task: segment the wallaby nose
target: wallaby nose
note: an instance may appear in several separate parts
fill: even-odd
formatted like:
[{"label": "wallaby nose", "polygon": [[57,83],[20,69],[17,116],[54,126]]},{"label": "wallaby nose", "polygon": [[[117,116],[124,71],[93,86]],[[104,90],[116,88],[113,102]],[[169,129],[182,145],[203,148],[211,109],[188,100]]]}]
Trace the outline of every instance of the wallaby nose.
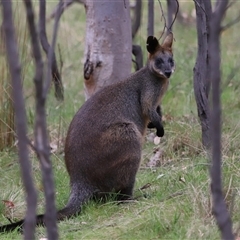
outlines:
[{"label": "wallaby nose", "polygon": [[172,72],[168,70],[167,69],[164,73],[167,78],[169,78],[171,76]]}]

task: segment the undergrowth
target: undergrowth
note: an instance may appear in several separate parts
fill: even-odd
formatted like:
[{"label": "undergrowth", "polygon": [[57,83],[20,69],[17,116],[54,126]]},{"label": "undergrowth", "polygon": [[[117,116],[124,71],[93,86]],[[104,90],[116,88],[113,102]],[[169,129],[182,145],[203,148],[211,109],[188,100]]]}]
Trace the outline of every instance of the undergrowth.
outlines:
[{"label": "undergrowth", "polygon": [[[201,130],[197,115],[193,89],[193,69],[196,57],[197,47],[196,29],[194,23],[193,2],[181,2],[181,9],[188,18],[187,24],[183,25],[177,22],[174,28],[174,55],[177,66],[176,71],[171,79],[169,88],[164,98],[162,105],[164,115],[165,135],[156,146],[152,141],[155,132],[148,132],[143,151],[142,163],[137,176],[134,194],[135,200],[124,204],[117,204],[111,197],[107,203],[98,203],[91,201],[84,206],[79,216],[60,222],[59,227],[60,239],[219,239],[219,233],[211,211],[212,203],[210,195],[209,159],[201,144]],[[49,94],[47,107],[48,125],[52,153],[51,157],[54,171],[57,207],[61,208],[66,204],[69,194],[69,179],[64,164],[63,147],[67,128],[74,114],[84,101],[82,72],[83,66],[84,36],[85,28],[84,9],[82,5],[76,3],[62,15],[58,39],[58,43],[64,63],[63,68],[63,81],[65,92],[65,102],[59,103],[55,100],[53,90]],[[223,114],[222,155],[223,185],[226,203],[232,216],[234,231],[238,229],[240,222],[239,214],[240,210],[239,187],[240,183],[239,162],[240,153],[239,146],[240,140],[239,123],[240,106],[239,91],[239,70],[238,31],[239,23],[223,33],[222,38],[222,106]],[[25,210],[25,197],[20,175],[16,152],[14,148],[0,152],[0,201],[0,224],[8,223],[7,217],[13,221],[23,218]],[[26,61],[22,60],[24,71],[24,91],[28,116],[29,138],[33,138],[34,108],[34,89],[32,78],[34,70],[30,55],[31,54],[29,41],[25,40],[25,57]],[[38,212],[44,212],[43,187],[41,181],[40,167],[34,154],[30,149],[30,158],[32,162],[34,179],[38,193]],[[143,47],[144,59],[148,56],[145,48],[147,16],[144,10],[142,25],[134,42]],[[160,10],[156,8],[155,30],[158,37],[162,29],[162,23],[158,17]],[[0,239],[21,239],[20,234],[15,233],[0,235]],[[237,13],[237,7],[229,9],[226,19],[231,20]],[[37,228],[37,239],[46,237],[45,228]],[[48,2],[48,15],[56,3]],[[156,160],[156,165],[148,165],[154,156]],[[51,33],[52,20],[48,24],[48,32]]]}]

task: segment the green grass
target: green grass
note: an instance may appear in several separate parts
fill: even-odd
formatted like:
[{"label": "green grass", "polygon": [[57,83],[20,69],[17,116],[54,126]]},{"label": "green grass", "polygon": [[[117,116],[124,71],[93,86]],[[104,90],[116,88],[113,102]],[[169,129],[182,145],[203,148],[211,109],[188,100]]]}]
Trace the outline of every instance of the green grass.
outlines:
[{"label": "green grass", "polygon": [[[136,201],[118,205],[111,197],[107,203],[97,203],[92,201],[84,206],[82,212],[79,216],[59,223],[59,229],[60,239],[219,239],[220,236],[211,212],[210,182],[209,175],[209,161],[201,146],[201,130],[196,112],[196,107],[193,89],[193,71],[197,50],[197,43],[196,32],[194,24],[187,26],[176,23],[174,30],[175,41],[174,46],[175,61],[177,65],[176,71],[170,82],[169,89],[164,98],[163,103],[165,130],[166,134],[158,147],[149,141],[145,142],[143,153],[143,161],[137,176],[134,194]],[[53,164],[56,189],[57,208],[63,207],[67,203],[69,192],[69,179],[64,165],[63,154],[63,148],[64,140],[68,126],[73,116],[84,101],[82,69],[83,61],[85,26],[85,15],[83,6],[76,4],[65,12],[61,20],[58,42],[64,63],[63,68],[63,77],[65,92],[65,103],[59,103],[55,100],[52,88],[47,103],[48,125],[51,145],[56,149],[51,158]],[[223,173],[223,185],[227,204],[232,216],[234,231],[238,228],[240,221],[239,213],[240,209],[239,188],[240,184],[239,161],[240,153],[239,146],[240,142],[239,121],[240,108],[239,87],[239,40],[238,33],[239,23],[222,34],[222,87],[223,133],[222,137]],[[10,210],[0,201],[0,224],[8,223],[6,217],[16,220],[24,217],[25,205],[24,191],[21,181],[16,152],[12,148],[0,153],[0,200],[7,200],[14,202],[14,209]],[[29,138],[33,140],[34,107],[33,64],[31,60],[31,50],[28,39],[24,41],[26,46],[23,59],[24,75],[24,88],[28,118]],[[33,167],[33,175],[39,195],[38,212],[44,212],[44,200],[40,169],[36,156],[30,150],[30,156]],[[146,29],[146,12],[144,11],[142,25],[135,40],[143,49],[146,60],[147,54],[145,49]],[[150,168],[146,165],[157,149],[161,150],[158,167]],[[156,4],[156,18],[155,27],[156,35],[160,35],[162,24],[160,20],[158,5]],[[181,2],[181,10],[190,15],[193,7],[193,2]],[[239,3],[229,10],[226,18],[229,22],[238,12]],[[0,239],[21,239],[20,235],[15,232],[8,234],[0,235]],[[45,228],[36,228],[37,239],[46,237]],[[48,13],[52,10],[56,2],[48,2]],[[48,30],[50,35],[53,22],[48,22]],[[227,78],[234,70],[234,76],[227,82]],[[149,185],[144,189],[140,190],[144,185]]]}]

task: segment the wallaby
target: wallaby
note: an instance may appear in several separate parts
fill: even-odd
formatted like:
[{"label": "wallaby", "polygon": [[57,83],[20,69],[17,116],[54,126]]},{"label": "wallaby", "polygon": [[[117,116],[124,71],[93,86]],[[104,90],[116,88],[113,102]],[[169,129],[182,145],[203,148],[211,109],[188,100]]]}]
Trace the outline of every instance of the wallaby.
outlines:
[{"label": "wallaby", "polygon": [[[168,33],[161,46],[155,37],[149,36],[147,40],[147,48],[149,55],[147,65],[124,80],[116,84],[110,85],[100,90],[88,100],[84,103],[73,119],[69,127],[65,144],[65,159],[66,167],[70,177],[70,181],[71,193],[66,207],[59,211],[57,215],[57,220],[62,220],[79,213],[83,204],[91,198],[97,196],[103,196],[108,193],[117,193],[118,200],[125,200],[131,198],[135,181],[136,174],[138,170],[141,158],[142,146],[147,126],[157,128],[156,134],[160,137],[164,135],[164,132],[161,120],[161,111],[159,105],[169,83],[169,78],[174,70],[174,64],[172,51],[173,33]],[[10,231],[24,224],[24,219],[15,223],[5,225],[0,227],[0,232],[6,231]],[[37,215],[37,225],[44,225],[44,215]]]}]

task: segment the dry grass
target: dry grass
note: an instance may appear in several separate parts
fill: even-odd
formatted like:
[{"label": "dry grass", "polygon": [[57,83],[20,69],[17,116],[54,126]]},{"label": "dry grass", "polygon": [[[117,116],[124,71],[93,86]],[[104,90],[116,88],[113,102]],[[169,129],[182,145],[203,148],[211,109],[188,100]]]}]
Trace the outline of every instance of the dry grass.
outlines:
[{"label": "dry grass", "polygon": [[0,115],[0,151],[1,151],[6,148],[12,147],[14,143],[15,138],[14,134],[15,130],[14,116],[13,101],[11,95],[11,89],[10,76],[6,60],[6,56],[4,40],[4,37],[1,33],[0,40],[1,51],[0,62]]},{"label": "dry grass", "polygon": [[[1,105],[0,112],[0,152],[4,149],[9,148],[13,146],[15,141],[16,141],[15,136],[15,128],[14,109],[13,104],[11,82],[11,78],[9,70],[6,56],[5,41],[5,37],[2,29],[1,28],[0,39],[0,107]],[[14,15],[14,21],[17,27],[15,33],[18,46],[20,59],[22,64],[22,79],[23,81],[27,73],[27,69],[29,66],[29,49],[27,30],[25,21],[22,21],[22,13],[21,13],[23,9],[21,4],[17,1],[14,5],[13,9]]]}]

